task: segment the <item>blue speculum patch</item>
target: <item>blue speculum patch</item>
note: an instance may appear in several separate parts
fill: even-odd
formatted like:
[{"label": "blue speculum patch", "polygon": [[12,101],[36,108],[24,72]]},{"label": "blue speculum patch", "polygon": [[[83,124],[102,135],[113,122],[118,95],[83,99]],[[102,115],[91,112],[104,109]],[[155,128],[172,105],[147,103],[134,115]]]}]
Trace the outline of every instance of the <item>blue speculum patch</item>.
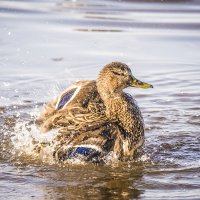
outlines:
[{"label": "blue speculum patch", "polygon": [[70,159],[77,158],[89,161],[96,162],[100,162],[101,152],[95,149],[88,147],[73,147],[69,149],[67,154],[63,159],[65,160]]},{"label": "blue speculum patch", "polygon": [[58,110],[63,108],[64,107],[66,103],[68,103],[71,98],[75,92],[76,91],[76,87],[75,89],[72,89],[62,96],[57,107]]},{"label": "blue speculum patch", "polygon": [[92,150],[93,152],[93,149],[85,147],[78,147],[74,153],[80,154],[85,156],[89,155]]},{"label": "blue speculum patch", "polygon": [[87,156],[88,156],[95,151],[94,149],[86,147],[78,147],[75,149],[74,150],[69,156],[72,157],[80,155]]}]

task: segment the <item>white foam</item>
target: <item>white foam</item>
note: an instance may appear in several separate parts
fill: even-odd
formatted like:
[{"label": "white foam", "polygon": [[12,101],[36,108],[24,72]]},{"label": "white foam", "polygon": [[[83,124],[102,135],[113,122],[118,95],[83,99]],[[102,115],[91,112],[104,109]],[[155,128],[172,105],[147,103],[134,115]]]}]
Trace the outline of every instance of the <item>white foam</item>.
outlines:
[{"label": "white foam", "polygon": [[11,138],[12,143],[16,152],[17,149],[19,156],[20,154],[24,154],[31,155],[37,157],[39,156],[43,161],[46,161],[48,158],[51,162],[53,159],[53,147],[50,145],[46,145],[45,148],[43,148],[41,153],[39,155],[35,150],[34,151],[35,147],[42,145],[40,144],[48,143],[52,143],[50,142],[54,139],[57,132],[57,130],[49,131],[48,133],[44,134],[41,133],[35,124],[29,125],[28,126],[27,122],[20,122],[16,124],[14,133],[12,137]]},{"label": "white foam", "polygon": [[146,154],[142,155],[142,156],[138,158],[138,161],[144,162],[149,161],[151,160],[149,156]]}]

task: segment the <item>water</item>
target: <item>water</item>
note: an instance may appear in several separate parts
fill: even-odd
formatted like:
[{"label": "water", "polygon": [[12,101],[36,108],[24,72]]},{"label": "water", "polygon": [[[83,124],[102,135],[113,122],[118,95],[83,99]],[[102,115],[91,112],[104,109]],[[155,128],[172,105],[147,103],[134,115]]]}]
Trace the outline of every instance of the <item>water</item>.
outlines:
[{"label": "water", "polygon": [[[0,199],[140,199],[200,199],[200,102],[199,82],[200,78],[200,1],[169,1],[105,1],[101,0],[93,1],[88,0],[70,1],[57,0],[27,1],[11,1],[1,0],[0,5],[0,142]],[[146,138],[143,155],[139,160],[126,163],[119,163],[113,166],[79,165],[60,166],[54,163],[28,155],[31,150],[31,135],[42,137],[32,123],[41,110],[43,103],[50,100],[74,81],[82,79],[95,79],[102,66],[112,61],[120,61],[128,64],[136,77],[154,85],[154,89],[150,90],[134,89],[126,89],[129,93],[133,94],[141,109],[145,120],[146,128]],[[26,154],[18,148],[26,146]]]}]

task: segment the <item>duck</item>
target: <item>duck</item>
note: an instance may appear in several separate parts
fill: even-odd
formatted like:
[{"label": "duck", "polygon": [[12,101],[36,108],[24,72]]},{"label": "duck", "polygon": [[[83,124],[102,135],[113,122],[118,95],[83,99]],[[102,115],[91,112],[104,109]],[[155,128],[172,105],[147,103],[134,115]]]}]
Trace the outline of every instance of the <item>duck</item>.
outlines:
[{"label": "duck", "polygon": [[140,110],[135,99],[128,93],[124,92],[124,89],[128,87],[139,88],[154,88],[151,84],[146,83],[139,80],[134,77],[129,66],[121,62],[111,62],[103,67],[96,80],[83,80],[75,82],[53,100],[45,105],[42,112],[36,120],[36,123],[39,127],[42,135],[52,130],[57,130],[57,134],[55,139],[51,142],[55,146],[53,155],[56,160],[61,162],[77,158],[82,159],[87,162],[100,162],[104,161],[106,156],[111,155],[118,160],[131,160],[136,152],[144,144],[144,121]]}]

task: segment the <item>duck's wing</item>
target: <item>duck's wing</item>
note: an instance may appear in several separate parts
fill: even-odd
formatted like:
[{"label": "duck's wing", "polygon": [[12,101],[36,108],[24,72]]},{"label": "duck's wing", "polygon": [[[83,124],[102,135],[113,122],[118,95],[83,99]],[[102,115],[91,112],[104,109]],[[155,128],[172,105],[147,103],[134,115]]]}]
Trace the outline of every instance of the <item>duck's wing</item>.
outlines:
[{"label": "duck's wing", "polygon": [[77,92],[78,94],[79,87],[75,86],[73,87],[72,87],[69,89],[63,92],[58,98],[55,106],[55,110],[59,110],[62,109],[67,106],[68,103],[73,100],[74,96],[76,95]]},{"label": "duck's wing", "polygon": [[84,132],[80,131],[78,131],[74,133],[69,132],[65,127],[60,130],[57,136],[53,142],[54,142],[55,151],[54,154],[56,160],[59,161],[65,161],[76,158],[81,160],[84,161],[101,162],[102,160],[101,159],[110,152],[114,152],[118,156],[119,156],[118,152],[121,153],[120,151],[116,152],[116,147],[119,148],[117,143],[120,138],[117,137],[119,137],[119,133],[118,127],[113,124],[111,124],[107,123],[106,125],[102,125],[102,126],[94,130],[88,130]]},{"label": "duck's wing", "polygon": [[36,120],[36,124],[40,125],[44,123],[47,119],[54,115],[57,111],[65,106],[69,102],[73,95],[78,89],[79,86],[80,88],[81,83],[80,82],[78,86],[77,83],[73,84],[72,84],[69,88],[64,91],[57,97],[50,102],[44,105],[44,107],[42,113],[38,116]]},{"label": "duck's wing", "polygon": [[100,125],[105,120],[103,116],[104,116],[104,112],[102,112],[104,106],[97,91],[96,85],[96,81],[79,81],[74,84],[66,90],[59,95],[56,99],[46,105],[43,112],[37,120],[38,123],[42,132],[46,132],[53,128],[68,127],[68,130],[76,130],[81,129],[85,130],[93,128]]},{"label": "duck's wing", "polygon": [[[50,102],[44,105],[44,107],[42,113],[38,116],[36,120],[36,124],[40,125],[46,121],[49,118],[55,114],[58,110],[64,108],[62,107],[66,106],[69,101],[73,98],[73,94],[77,91],[79,86],[75,83],[76,84],[71,85],[68,89],[64,91],[57,97]],[[80,83],[79,84],[80,86]]]}]

